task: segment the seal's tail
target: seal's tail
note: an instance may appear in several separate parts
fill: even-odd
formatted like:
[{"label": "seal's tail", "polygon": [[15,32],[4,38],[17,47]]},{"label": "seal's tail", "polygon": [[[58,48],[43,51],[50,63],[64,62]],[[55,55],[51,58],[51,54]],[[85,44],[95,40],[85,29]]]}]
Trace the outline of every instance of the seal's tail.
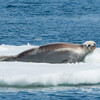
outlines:
[{"label": "seal's tail", "polygon": [[0,61],[14,61],[14,57],[12,56],[0,56]]}]

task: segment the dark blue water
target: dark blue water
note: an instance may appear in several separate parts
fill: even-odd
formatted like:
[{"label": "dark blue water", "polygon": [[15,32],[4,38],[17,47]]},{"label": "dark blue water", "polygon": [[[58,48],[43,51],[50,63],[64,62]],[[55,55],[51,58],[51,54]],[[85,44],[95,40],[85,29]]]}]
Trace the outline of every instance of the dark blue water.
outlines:
[{"label": "dark blue water", "polygon": [[[40,45],[55,42],[67,42],[82,43],[88,40],[92,40],[96,42],[98,47],[100,47],[100,42],[99,44],[100,38],[100,0],[0,0],[0,44],[17,45],[24,45],[28,43],[32,44],[33,45]],[[100,99],[100,87],[87,87],[89,86],[83,87],[70,87],[66,86],[68,87],[60,87],[40,88],[25,89],[11,88],[13,89],[7,88],[0,88],[0,100],[57,100],[87,100],[95,100]]]},{"label": "dark blue water", "polygon": [[89,88],[91,87],[56,87],[51,88],[47,89],[49,88],[31,89],[17,89],[13,88],[15,89],[9,88],[11,89],[6,88],[3,88],[1,92],[1,88],[0,91],[0,100],[100,100],[100,87],[98,87],[92,86],[94,87]]},{"label": "dark blue water", "polygon": [[98,0],[0,0],[0,44],[19,45],[21,45],[29,43],[33,45],[38,45],[50,43],[55,42],[67,42],[82,43],[88,40],[93,40],[98,44],[96,45],[100,46],[99,42],[100,40],[100,1]]}]

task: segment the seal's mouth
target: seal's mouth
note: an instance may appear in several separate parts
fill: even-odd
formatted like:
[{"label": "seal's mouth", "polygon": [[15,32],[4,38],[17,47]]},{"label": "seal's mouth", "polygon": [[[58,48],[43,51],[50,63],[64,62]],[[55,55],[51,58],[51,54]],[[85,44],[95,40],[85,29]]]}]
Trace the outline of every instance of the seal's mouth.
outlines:
[{"label": "seal's mouth", "polygon": [[96,49],[96,46],[91,46],[90,51],[92,51]]},{"label": "seal's mouth", "polygon": [[92,50],[96,49],[96,46],[92,46],[91,50],[92,48]]}]

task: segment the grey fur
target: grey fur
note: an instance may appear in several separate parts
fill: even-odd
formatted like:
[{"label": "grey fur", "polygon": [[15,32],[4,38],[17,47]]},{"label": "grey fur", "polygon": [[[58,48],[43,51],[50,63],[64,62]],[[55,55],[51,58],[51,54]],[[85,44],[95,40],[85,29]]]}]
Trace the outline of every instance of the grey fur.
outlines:
[{"label": "grey fur", "polygon": [[[37,62],[52,63],[72,63],[79,62],[83,61],[85,56],[89,53],[87,50],[85,45],[81,44],[77,44],[63,43],[54,43],[56,44],[51,44],[45,45],[35,48],[33,48],[29,50],[27,50],[15,56],[2,56],[0,57],[0,61],[14,61],[29,62]],[[79,51],[79,52],[77,51],[78,49]]]}]

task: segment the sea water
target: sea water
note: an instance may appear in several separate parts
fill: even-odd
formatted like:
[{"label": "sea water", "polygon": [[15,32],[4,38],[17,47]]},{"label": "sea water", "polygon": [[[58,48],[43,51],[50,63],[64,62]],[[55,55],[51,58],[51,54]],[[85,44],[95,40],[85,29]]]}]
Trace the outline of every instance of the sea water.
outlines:
[{"label": "sea water", "polygon": [[0,62],[0,100],[56,100],[54,99],[61,100],[93,100],[100,99],[100,42],[99,44],[100,36],[100,1],[98,0],[92,1],[94,0],[37,0],[0,0],[0,56],[15,55],[25,50],[49,43],[59,42],[82,43],[88,40],[92,40],[96,42],[97,46],[96,50],[90,54],[86,56],[84,62],[77,63],[73,64],[67,63],[69,64],[51,64],[47,63],[19,62]]}]

